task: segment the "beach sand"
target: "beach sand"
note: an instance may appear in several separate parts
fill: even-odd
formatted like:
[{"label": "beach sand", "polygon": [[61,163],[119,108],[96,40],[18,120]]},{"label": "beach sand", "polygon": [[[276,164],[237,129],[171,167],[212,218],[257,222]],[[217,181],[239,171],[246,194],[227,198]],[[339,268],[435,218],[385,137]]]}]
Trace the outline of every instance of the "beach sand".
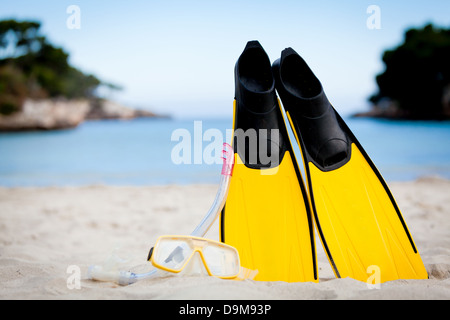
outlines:
[{"label": "beach sand", "polygon": [[[123,268],[136,266],[134,271],[147,270],[149,265],[146,261],[149,248],[153,245],[158,236],[168,234],[190,234],[212,204],[217,189],[215,185],[132,187],[100,186],[25,188],[0,188],[0,299],[239,299],[450,299],[450,181],[437,178],[425,178],[412,182],[393,182],[389,184],[408,225],[429,274],[429,280],[401,280],[384,283],[380,289],[369,289],[365,283],[350,279],[336,279],[317,238],[320,283],[257,282],[250,280],[238,281],[222,280],[204,276],[168,277],[144,280],[128,286],[120,286],[113,283],[93,281],[86,278],[89,265],[104,263],[113,252],[124,259]],[[219,237],[218,220],[206,236],[218,241]],[[79,288],[72,288],[73,281],[74,270],[81,270],[81,280]]]}]

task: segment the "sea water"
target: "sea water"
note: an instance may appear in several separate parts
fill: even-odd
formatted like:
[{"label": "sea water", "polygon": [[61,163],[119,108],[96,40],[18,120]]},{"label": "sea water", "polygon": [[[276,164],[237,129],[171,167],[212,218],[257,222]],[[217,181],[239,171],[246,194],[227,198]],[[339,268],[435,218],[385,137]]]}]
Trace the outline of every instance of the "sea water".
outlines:
[{"label": "sea water", "polygon": [[[216,140],[220,138],[226,141],[228,133],[232,126],[232,119],[171,119],[143,118],[128,121],[118,120],[88,121],[73,129],[53,131],[41,131],[10,133],[0,133],[0,186],[12,187],[21,186],[70,186],[100,184],[115,185],[146,185],[218,183],[220,179],[221,161],[219,152],[207,152],[213,143],[221,145],[222,141],[214,141],[208,133],[212,133]],[[351,118],[345,120],[387,181],[399,181],[412,180],[424,176],[439,176],[450,179],[450,122],[417,122]],[[180,143],[187,143],[181,140],[191,139],[191,154],[181,154],[184,158],[180,162]]]}]

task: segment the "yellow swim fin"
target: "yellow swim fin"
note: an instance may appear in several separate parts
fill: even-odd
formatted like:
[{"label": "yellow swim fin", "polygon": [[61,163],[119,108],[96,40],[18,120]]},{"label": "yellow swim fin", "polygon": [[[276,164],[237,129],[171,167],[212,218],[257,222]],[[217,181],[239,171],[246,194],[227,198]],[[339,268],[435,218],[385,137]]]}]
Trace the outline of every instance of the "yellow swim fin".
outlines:
[{"label": "yellow swim fin", "polygon": [[270,60],[258,41],[249,41],[235,65],[234,131],[232,145],[234,149],[235,162],[226,203],[221,215],[221,241],[233,246],[238,250],[243,268],[259,271],[255,280],[296,282],[305,281],[318,281],[314,236],[313,218],[302,178],[291,146],[281,110],[275,91],[275,82],[272,75]]},{"label": "yellow swim fin", "polygon": [[274,62],[272,67],[277,89],[302,154],[315,223],[325,251],[337,277],[349,277],[367,282],[378,278],[380,283],[398,279],[427,279],[428,276],[416,246],[399,209],[385,181],[356,138],[328,100],[319,81],[303,59],[291,48],[287,48],[281,53],[281,58]]}]

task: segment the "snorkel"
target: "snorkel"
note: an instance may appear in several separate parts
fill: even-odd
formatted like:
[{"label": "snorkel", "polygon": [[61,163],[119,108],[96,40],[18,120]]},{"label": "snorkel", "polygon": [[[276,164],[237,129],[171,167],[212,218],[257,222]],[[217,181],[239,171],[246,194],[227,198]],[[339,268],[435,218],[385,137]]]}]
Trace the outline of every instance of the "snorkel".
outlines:
[{"label": "snorkel", "polygon": [[[224,143],[223,146],[222,156],[223,162],[219,187],[212,205],[204,217],[191,234],[191,236],[199,237],[203,237],[208,231],[217,219],[226,202],[231,178],[234,166],[234,155],[232,147],[228,143]],[[88,279],[109,282],[114,282],[120,285],[128,285],[144,279],[154,278],[160,276],[161,270],[153,267],[150,271],[143,273],[136,273],[128,271],[118,270],[112,258],[112,262],[103,266],[95,265],[90,266],[88,270]]]},{"label": "snorkel", "polygon": [[191,234],[193,236],[203,237],[205,235],[216,220],[223,208],[225,204],[227,198],[229,187],[230,181],[232,174],[234,166],[234,155],[232,147],[227,143],[223,144],[222,158],[223,162],[221,174],[221,178],[218,191],[216,195],[215,199],[212,205],[207,213],[199,224]]}]

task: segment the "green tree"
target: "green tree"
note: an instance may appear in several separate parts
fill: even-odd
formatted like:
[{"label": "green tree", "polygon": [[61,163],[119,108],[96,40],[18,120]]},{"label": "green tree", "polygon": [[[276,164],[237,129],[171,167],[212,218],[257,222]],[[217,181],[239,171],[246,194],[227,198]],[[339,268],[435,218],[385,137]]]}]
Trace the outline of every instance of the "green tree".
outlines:
[{"label": "green tree", "polygon": [[26,83],[26,79],[22,72],[15,67],[11,65],[0,67],[0,114],[8,115],[20,110],[20,108],[26,98],[28,89]]},{"label": "green tree", "polygon": [[0,58],[12,58],[37,50],[40,46],[41,43],[45,41],[45,38],[39,35],[38,32],[41,25],[36,21],[25,21],[21,22],[12,19],[0,21]]},{"label": "green tree", "polygon": [[96,90],[101,85],[118,90],[119,87],[101,81],[93,75],[84,73],[68,63],[69,54],[62,48],[57,47],[48,42],[46,38],[39,33],[40,23],[35,21],[2,20],[0,24],[0,114],[8,114],[20,110],[22,104],[26,97],[37,99],[49,97],[84,98],[96,98]]},{"label": "green tree", "polygon": [[448,94],[450,83],[450,29],[435,28],[431,23],[420,29],[410,29],[405,33],[404,42],[396,48],[385,51],[382,58],[385,65],[385,71],[376,77],[379,92],[368,99],[375,104],[379,103],[382,99],[387,98],[394,102],[400,110],[400,116],[415,119],[436,119],[444,116],[448,102],[444,102],[443,97]]}]

